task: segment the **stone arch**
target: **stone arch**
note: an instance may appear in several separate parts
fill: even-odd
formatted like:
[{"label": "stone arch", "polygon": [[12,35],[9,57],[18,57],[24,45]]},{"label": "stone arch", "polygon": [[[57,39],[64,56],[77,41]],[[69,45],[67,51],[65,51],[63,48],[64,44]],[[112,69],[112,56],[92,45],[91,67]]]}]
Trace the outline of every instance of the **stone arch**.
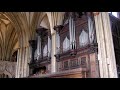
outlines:
[{"label": "stone arch", "polygon": [[28,39],[27,34],[23,25],[23,21],[20,19],[23,17],[21,17],[17,14],[13,12],[5,12],[4,15],[6,15],[11,22],[15,29],[17,33],[18,34],[19,34],[18,40],[20,44],[19,47],[23,47],[27,45],[26,44],[28,40],[26,39]]},{"label": "stone arch", "polygon": [[[48,16],[47,15],[46,12],[42,12],[40,16],[39,14],[39,18],[36,25],[36,28],[39,28],[41,23],[44,19],[46,16],[47,16],[48,19]],[[48,22],[49,22],[49,21],[48,20]]]}]

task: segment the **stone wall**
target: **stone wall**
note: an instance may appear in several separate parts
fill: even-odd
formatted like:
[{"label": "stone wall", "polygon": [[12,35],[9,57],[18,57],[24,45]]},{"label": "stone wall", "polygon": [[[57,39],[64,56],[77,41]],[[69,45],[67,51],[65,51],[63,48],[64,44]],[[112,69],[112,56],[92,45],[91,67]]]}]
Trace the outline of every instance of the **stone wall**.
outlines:
[{"label": "stone wall", "polygon": [[16,62],[2,61],[0,61],[0,74],[5,74],[9,76],[11,78],[15,77],[16,63]]}]

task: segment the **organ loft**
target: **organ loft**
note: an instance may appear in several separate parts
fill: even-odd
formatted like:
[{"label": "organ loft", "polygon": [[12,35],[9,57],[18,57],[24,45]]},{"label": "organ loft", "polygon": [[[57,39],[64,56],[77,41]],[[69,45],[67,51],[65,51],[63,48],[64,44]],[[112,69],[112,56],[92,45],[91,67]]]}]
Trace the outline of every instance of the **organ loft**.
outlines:
[{"label": "organ loft", "polygon": [[120,64],[119,56],[120,48],[120,13],[118,12],[0,12],[0,69],[0,78],[119,78],[120,76],[120,68],[119,70]]}]

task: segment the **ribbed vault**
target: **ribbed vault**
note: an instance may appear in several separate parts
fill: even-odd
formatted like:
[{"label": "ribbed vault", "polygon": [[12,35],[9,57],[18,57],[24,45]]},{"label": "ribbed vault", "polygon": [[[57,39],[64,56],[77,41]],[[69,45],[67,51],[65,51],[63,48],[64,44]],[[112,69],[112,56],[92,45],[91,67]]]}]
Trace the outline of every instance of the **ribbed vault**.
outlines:
[{"label": "ribbed vault", "polygon": [[[29,40],[34,40],[36,37],[36,29],[40,27],[41,26],[50,30],[52,35],[55,32],[53,28],[57,25],[62,25],[63,23],[64,16],[64,12],[0,12],[0,60],[3,61],[12,61],[12,55],[17,51],[19,52],[17,62],[18,63],[20,63],[20,67],[17,63],[16,75],[17,77],[21,77],[28,75],[27,73],[28,71],[24,68],[28,68],[28,64],[30,57],[31,50],[30,52]],[[21,71],[22,76],[20,74]]]},{"label": "ribbed vault", "polygon": [[11,56],[12,56],[13,49],[18,40],[18,36],[15,30],[15,29],[11,23],[11,21],[5,16],[1,13],[0,14],[0,60],[5,61],[3,60],[7,61],[5,60],[10,61],[11,60]]}]

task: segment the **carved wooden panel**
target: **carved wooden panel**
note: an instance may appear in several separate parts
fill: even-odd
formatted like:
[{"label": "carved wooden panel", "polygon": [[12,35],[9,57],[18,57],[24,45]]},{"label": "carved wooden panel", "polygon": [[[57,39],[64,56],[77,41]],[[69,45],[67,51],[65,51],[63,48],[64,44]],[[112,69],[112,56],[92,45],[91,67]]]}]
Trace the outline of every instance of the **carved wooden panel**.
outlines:
[{"label": "carved wooden panel", "polygon": [[70,60],[70,68],[76,68],[80,66],[78,59],[74,59],[76,60]]},{"label": "carved wooden panel", "polygon": [[64,63],[62,63],[63,67],[61,68],[58,69],[65,70],[71,69],[80,68],[81,65],[80,64],[79,59],[76,59],[72,58],[74,59],[69,59],[67,60],[66,58],[66,61],[60,61]]},{"label": "carved wooden panel", "polygon": [[[83,15],[81,18],[77,18],[77,19],[75,19],[75,28],[76,28],[75,33],[76,34],[76,45],[77,45],[77,50],[81,46],[79,45],[79,37],[82,30],[83,29],[88,33],[88,23],[87,23],[87,16],[86,15]],[[63,50],[64,48],[63,48],[63,42],[66,37],[69,39],[70,39],[70,36],[69,36],[69,23],[68,24],[65,24],[65,26],[62,29],[59,34],[60,34],[60,52],[61,52],[61,54],[63,53],[63,55],[61,55],[61,58],[64,57],[64,55],[68,56],[66,55],[66,52],[63,52]],[[67,51],[69,51],[69,49]],[[70,52],[68,54],[70,53]],[[64,50],[65,51],[65,50]],[[64,54],[65,53],[65,54]]]},{"label": "carved wooden panel", "polygon": [[0,64],[0,73],[9,73],[13,78],[15,76],[16,66],[16,62],[11,62],[5,61],[1,61]]},{"label": "carved wooden panel", "polygon": [[70,62],[66,61],[64,63],[64,69],[69,69],[69,63]]},{"label": "carved wooden panel", "polygon": [[82,57],[81,60],[81,66],[82,68],[86,68],[87,64],[86,63],[86,57]]}]

